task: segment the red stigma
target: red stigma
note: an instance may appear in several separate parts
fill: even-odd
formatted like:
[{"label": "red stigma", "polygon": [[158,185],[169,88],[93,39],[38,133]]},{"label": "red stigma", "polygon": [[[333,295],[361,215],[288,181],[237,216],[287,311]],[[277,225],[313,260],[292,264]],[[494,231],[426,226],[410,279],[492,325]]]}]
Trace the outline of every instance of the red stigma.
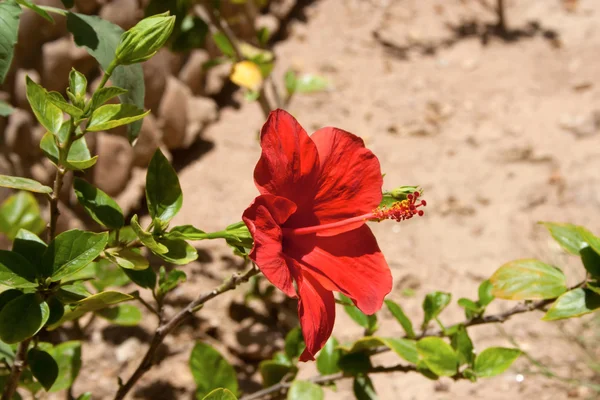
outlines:
[{"label": "red stigma", "polygon": [[407,195],[407,199],[395,203],[389,207],[379,208],[373,212],[373,220],[380,221],[387,219],[391,219],[400,222],[411,218],[416,215],[423,216],[424,211],[417,208],[426,206],[426,200],[417,201],[421,194],[416,191],[413,193]]}]

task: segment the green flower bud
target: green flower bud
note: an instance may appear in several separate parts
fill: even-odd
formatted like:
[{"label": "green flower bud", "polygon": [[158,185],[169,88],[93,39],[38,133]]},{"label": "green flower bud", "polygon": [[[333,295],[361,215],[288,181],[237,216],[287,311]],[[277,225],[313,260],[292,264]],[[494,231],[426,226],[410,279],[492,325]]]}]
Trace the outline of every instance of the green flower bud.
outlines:
[{"label": "green flower bud", "polygon": [[175,21],[175,16],[169,16],[169,12],[165,12],[144,19],[122,35],[120,43],[116,51],[116,63],[119,65],[126,65],[138,63],[145,61],[152,57],[164,44],[172,33]]}]

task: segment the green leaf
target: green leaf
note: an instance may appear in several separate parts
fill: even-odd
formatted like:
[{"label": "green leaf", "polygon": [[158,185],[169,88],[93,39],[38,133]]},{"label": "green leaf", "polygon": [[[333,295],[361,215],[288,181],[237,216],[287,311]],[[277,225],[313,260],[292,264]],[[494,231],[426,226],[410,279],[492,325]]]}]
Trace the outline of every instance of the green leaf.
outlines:
[{"label": "green leaf", "polygon": [[12,251],[0,250],[0,285],[8,286],[12,288],[29,288],[37,286],[36,277],[36,266],[32,265],[28,260],[21,255]]},{"label": "green leaf", "polygon": [[19,254],[29,261],[34,268],[42,265],[42,256],[48,246],[35,234],[25,229],[20,229],[14,239],[12,251]]},{"label": "green leaf", "polygon": [[472,365],[474,360],[474,349],[473,344],[464,325],[460,324],[455,333],[451,337],[451,345],[455,350],[458,356],[461,365],[465,364]]},{"label": "green leaf", "polygon": [[590,247],[586,246],[580,250],[580,254],[582,262],[584,266],[587,271],[592,277],[596,277],[600,276],[600,255]]},{"label": "green leaf", "polygon": [[322,388],[318,385],[308,381],[297,380],[293,382],[288,391],[287,400],[304,400],[308,399],[313,400],[324,400],[324,393]]},{"label": "green leaf", "polygon": [[76,229],[60,233],[50,244],[43,257],[44,269],[44,276],[51,276],[53,282],[58,281],[81,270],[102,253],[108,241],[108,233],[105,232],[97,234]]},{"label": "green leaf", "polygon": [[19,192],[5,200],[0,207],[0,232],[3,232],[9,239],[13,240],[21,228],[26,229],[37,234],[44,230],[46,223],[42,218],[38,204],[34,196],[27,192]]},{"label": "green leaf", "polygon": [[356,400],[379,400],[373,384],[370,378],[366,375],[361,374],[355,377],[353,384],[353,390]]},{"label": "green leaf", "polygon": [[83,115],[83,110],[65,101],[63,97],[59,92],[52,91],[47,94],[48,101],[50,102],[64,112],[76,119]]},{"label": "green leaf", "polygon": [[451,294],[443,292],[436,291],[427,294],[423,302],[422,307],[424,311],[424,315],[423,326],[427,326],[430,321],[438,317],[438,316],[446,307],[450,303],[451,299]]},{"label": "green leaf", "polygon": [[385,300],[385,303],[388,309],[400,324],[409,338],[414,338],[415,334],[412,323],[405,313],[400,305],[391,300]]},{"label": "green leaf", "polygon": [[474,367],[475,374],[480,377],[492,377],[500,374],[510,367],[510,366],[521,354],[521,350],[510,348],[492,347],[484,350],[476,357]]},{"label": "green leaf", "polygon": [[[10,366],[14,360],[15,354],[13,350],[13,347],[1,341],[0,342],[0,361],[6,361]],[[0,388],[2,387],[2,383],[0,380]]]},{"label": "green leaf", "polygon": [[230,391],[226,389],[220,388],[212,391],[202,398],[202,400],[237,400],[237,397]]},{"label": "green leaf", "polygon": [[355,306],[349,298],[344,295],[340,293],[339,296],[340,300],[345,304],[344,307],[345,312],[358,324],[364,328],[366,332],[366,335],[370,335],[377,331],[378,327],[377,317],[376,314],[370,315],[366,315]]},{"label": "green leaf", "polygon": [[12,300],[5,305],[0,313],[0,340],[6,343],[11,344],[22,341],[36,334],[44,325],[48,319],[49,315],[49,307],[41,298],[37,293],[30,293],[24,294]]},{"label": "green leaf", "polygon": [[118,64],[127,65],[141,62],[149,59],[162,47],[170,36],[174,28],[175,20],[175,16],[169,16],[169,12],[150,16],[143,19],[121,36],[121,39],[116,51],[116,60]]},{"label": "green leaf", "polygon": [[17,44],[19,23],[20,17],[22,10],[13,0],[6,0],[0,4],[0,84],[2,84],[11,65],[15,44]]},{"label": "green leaf", "polygon": [[143,112],[145,111],[132,104],[109,104],[98,107],[92,114],[87,125],[86,130],[91,132],[104,131],[112,129],[116,127],[129,124],[136,121],[140,120],[150,113],[150,111]]},{"label": "green leaf", "polygon": [[582,238],[579,231],[579,227],[575,225],[566,223],[541,222],[550,232],[552,236],[564,250],[574,255],[579,255],[579,250],[585,246],[586,244]]},{"label": "green leaf", "polygon": [[63,316],[65,311],[65,307],[63,303],[55,296],[48,298],[47,302],[49,306],[50,314],[49,319],[48,317],[47,325],[51,325],[59,321]]},{"label": "green leaf", "polygon": [[114,324],[124,326],[134,326],[138,325],[142,318],[142,314],[138,307],[128,304],[120,304],[115,307],[107,308],[97,311],[96,314],[101,317],[109,321]]},{"label": "green leaf", "polygon": [[[14,112],[14,108],[9,104],[2,100],[0,100],[0,116],[2,117],[6,117],[13,113]],[[1,61],[1,55],[0,57],[0,63]],[[1,8],[1,4],[0,6]],[[0,82],[1,84],[1,80]]]},{"label": "green leaf", "polygon": [[[0,293],[0,311],[2,310],[7,303],[18,297],[22,295],[24,293],[20,290],[14,289],[8,289]],[[0,358],[2,355],[0,351],[0,353]]]},{"label": "green leaf", "polygon": [[92,400],[92,393],[88,392],[86,392],[78,396],[76,400]]},{"label": "green leaf", "polygon": [[126,273],[133,270],[124,270],[113,263],[109,260],[105,259],[100,259],[96,262],[91,263],[91,266],[85,268],[92,268],[93,274],[92,276],[96,278],[90,282],[98,291],[102,291],[108,287],[118,287],[129,283],[129,279]]},{"label": "green leaf", "polygon": [[500,267],[493,275],[490,279],[493,285],[492,293],[496,297],[511,300],[524,300],[547,299],[558,297],[567,290],[565,275],[557,268],[533,259],[522,259],[507,263]]},{"label": "green leaf", "polygon": [[579,232],[584,241],[597,253],[600,254],[600,238],[596,236],[586,229],[580,226],[579,231]]},{"label": "green leaf", "polygon": [[341,351],[337,348],[339,343],[332,335],[327,341],[322,349],[316,359],[316,365],[318,370],[321,375],[327,375],[339,372],[340,370],[337,364],[341,356]]},{"label": "green leaf", "polygon": [[403,358],[407,361],[416,364],[418,361],[418,355],[416,347],[416,343],[414,340],[401,338],[390,338],[367,336],[354,342],[350,348],[342,346],[339,347],[349,353],[361,352],[383,346],[387,347]]},{"label": "green leaf", "polygon": [[490,280],[484,280],[480,285],[478,289],[479,305],[485,307],[493,301],[494,297],[493,292],[493,285]]},{"label": "green leaf", "polygon": [[[56,296],[62,303],[67,304],[73,304],[90,296],[91,294],[87,289],[82,282],[75,282],[68,285],[64,285],[56,292]],[[53,322],[49,325],[55,325],[57,322]],[[63,314],[64,316],[64,309]]]},{"label": "green leaf", "polygon": [[[99,62],[102,68],[106,70],[114,59],[117,47],[120,41],[123,30],[115,24],[95,16],[91,16],[69,12],[67,16],[67,28],[73,34],[75,42],[78,46],[83,47]],[[113,85],[128,91],[119,96],[122,104],[132,104],[141,110],[144,106],[144,99],[145,91],[143,73],[141,65],[131,65],[127,66],[118,66],[113,72],[110,79]],[[128,126],[128,139],[132,144],[137,137],[142,125],[140,120]]]},{"label": "green leaf", "polygon": [[236,394],[238,390],[238,384],[235,370],[219,352],[212,347],[199,341],[194,347],[191,353],[189,362],[191,371],[197,386],[196,397],[201,398],[217,388],[225,388]]},{"label": "green leaf", "polygon": [[569,291],[561,295],[553,304],[543,318],[543,320],[556,320],[577,317],[596,311],[600,306],[600,295],[589,289],[578,288]]},{"label": "green leaf", "polygon": [[61,0],[61,1],[65,8],[70,8],[74,7],[74,0]]},{"label": "green leaf", "polygon": [[260,362],[259,367],[259,371],[261,375],[263,382],[263,387],[269,387],[274,385],[278,383],[285,377],[293,377],[297,372],[297,368],[289,363],[284,363],[272,360],[268,360]]},{"label": "green leaf", "polygon": [[[71,170],[83,170],[91,167],[96,163],[98,156],[91,157],[85,137],[81,137],[73,142],[69,151],[66,162],[64,162],[64,166]],[[56,165],[58,165],[59,154],[59,150],[54,136],[48,132],[41,138],[40,147],[46,156]]]},{"label": "green leaf", "polygon": [[416,345],[418,352],[426,366],[438,376],[453,376],[458,372],[459,360],[457,355],[450,345],[446,343],[443,339],[436,337],[427,337],[418,341]]},{"label": "green leaf", "polygon": [[26,95],[29,103],[38,121],[50,132],[57,135],[63,122],[63,115],[61,110],[52,103],[50,102],[48,94],[44,88],[36,83],[27,76],[26,79]]},{"label": "green leaf", "polygon": [[181,30],[172,43],[171,49],[176,52],[182,52],[197,48],[203,48],[205,43],[205,39],[209,29],[207,24],[202,18],[188,14],[184,18],[181,24]]},{"label": "green leaf", "polygon": [[122,210],[114,200],[104,192],[82,179],[76,177],[73,184],[76,196],[78,201],[95,221],[102,225],[112,229],[118,229],[124,226],[124,218]]},{"label": "green leaf", "polygon": [[339,359],[338,364],[341,370],[349,374],[354,375],[368,372],[372,367],[371,361],[369,355],[363,352],[358,352],[354,353],[343,354]]},{"label": "green leaf", "polygon": [[157,279],[155,271],[150,267],[143,270],[122,269],[129,279],[141,287],[146,288],[152,290],[155,288]]},{"label": "green leaf", "polygon": [[16,0],[18,4],[19,4],[30,9],[40,16],[46,20],[51,23],[54,23],[54,19],[48,13],[48,12],[28,0]]},{"label": "green leaf", "polygon": [[213,34],[213,41],[224,55],[231,58],[235,58],[236,54],[234,49],[228,38],[222,33],[218,32],[218,33]]},{"label": "green leaf", "polygon": [[197,259],[198,255],[196,249],[186,242],[186,241],[178,239],[159,239],[158,243],[164,246],[169,250],[166,253],[158,254],[159,257],[173,264],[180,265],[185,265]]},{"label": "green leaf", "polygon": [[286,89],[288,95],[292,95],[296,91],[297,81],[297,75],[294,70],[290,69],[288,69],[285,74],[284,77],[284,81]]},{"label": "green leaf", "polygon": [[90,109],[95,110],[111,99],[117,96],[123,95],[123,94],[127,93],[127,90],[114,86],[104,87],[96,91],[92,96]]},{"label": "green leaf", "polygon": [[57,392],[70,388],[78,375],[82,365],[81,356],[81,342],[77,341],[68,341],[46,350],[53,358],[57,362],[58,368],[58,376],[54,384],[49,391],[52,392]]},{"label": "green leaf", "polygon": [[117,251],[119,252],[107,250],[106,254],[109,259],[114,262],[120,267],[124,269],[131,270],[144,270],[148,268],[149,264],[148,260],[142,255],[138,249],[132,249],[127,248]]},{"label": "green leaf", "polygon": [[158,255],[165,254],[170,250],[164,245],[157,242],[151,232],[144,231],[139,224],[137,215],[134,215],[131,220],[131,226],[138,237],[143,244],[150,250],[154,253]]},{"label": "green leaf", "polygon": [[146,179],[146,198],[150,215],[153,219],[157,218],[164,222],[169,222],[178,212],[181,208],[183,200],[182,192],[177,174],[161,151],[157,149],[149,164]]},{"label": "green leaf", "polygon": [[301,329],[297,327],[288,332],[285,339],[285,346],[284,344],[285,353],[289,359],[294,359],[300,356],[306,347],[303,337]]},{"label": "green leaf", "polygon": [[3,187],[11,188],[20,190],[24,190],[32,192],[41,193],[47,194],[52,192],[52,188],[44,185],[34,180],[26,178],[9,176],[4,175],[0,175],[0,186]]},{"label": "green leaf", "polygon": [[27,360],[31,371],[33,375],[42,385],[47,391],[52,387],[56,380],[59,372],[58,365],[52,356],[45,351],[33,348],[28,351]]},{"label": "green leaf", "polygon": [[174,239],[197,240],[202,240],[208,238],[205,232],[200,230],[196,228],[191,225],[183,225],[181,226],[177,226],[171,229],[166,235],[167,238]]},{"label": "green leaf", "polygon": [[61,325],[65,322],[73,320],[78,318],[89,312],[94,312],[116,304],[131,300],[134,298],[128,294],[112,291],[106,291],[91,296],[73,303],[72,302],[73,309],[66,312],[59,322],[58,322],[47,327],[50,331]]},{"label": "green leaf", "polygon": [[329,88],[329,83],[326,78],[317,75],[309,74],[304,74],[296,78],[295,92],[300,93],[310,93],[323,91]]},{"label": "green leaf", "polygon": [[[85,102],[85,97],[87,89],[87,81],[86,76],[72,68],[69,74],[69,87],[68,91],[75,97],[76,102],[73,103],[78,107],[83,107]],[[94,95],[97,93],[95,91]]]}]

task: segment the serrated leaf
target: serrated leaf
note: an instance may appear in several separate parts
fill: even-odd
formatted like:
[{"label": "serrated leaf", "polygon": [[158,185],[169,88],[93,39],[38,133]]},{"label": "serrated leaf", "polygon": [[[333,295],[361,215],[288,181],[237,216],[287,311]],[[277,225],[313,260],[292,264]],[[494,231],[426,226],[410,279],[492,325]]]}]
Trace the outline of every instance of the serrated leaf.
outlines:
[{"label": "serrated leaf", "polygon": [[578,288],[569,291],[561,295],[552,305],[543,318],[543,320],[556,320],[577,317],[596,311],[600,306],[600,295],[589,289]]},{"label": "serrated leaf", "polygon": [[229,390],[235,394],[238,390],[238,384],[235,370],[219,352],[212,347],[204,343],[198,342],[194,347],[191,353],[189,361],[190,368],[195,382],[197,386],[196,397],[201,399],[215,389],[220,388],[224,388]]},{"label": "serrated leaf", "polygon": [[395,318],[400,324],[409,338],[414,338],[415,334],[412,323],[405,313],[400,305],[391,300],[385,300],[385,303],[388,309]]},{"label": "serrated leaf", "polygon": [[579,227],[575,225],[566,223],[541,222],[549,231],[553,237],[564,250],[574,255],[579,255],[579,250],[586,245],[579,232]]},{"label": "serrated leaf", "polygon": [[53,282],[58,281],[81,270],[102,253],[108,241],[108,233],[105,232],[97,234],[75,229],[60,234],[50,243],[43,257],[43,264],[44,276],[51,276]]},{"label": "serrated leaf", "polygon": [[44,185],[32,179],[12,176],[0,175],[0,186],[19,190],[23,190],[33,192],[47,194],[52,192],[52,188]]},{"label": "serrated leaf", "polygon": [[44,88],[36,83],[27,76],[26,79],[26,95],[29,103],[38,121],[50,132],[57,135],[63,122],[63,115],[61,110],[52,103],[50,102],[48,94]]},{"label": "serrated leaf", "polygon": [[293,382],[288,391],[287,400],[303,400],[307,399],[314,400],[324,400],[324,394],[323,390],[320,386],[308,381],[297,380]]},{"label": "serrated leaf", "polygon": [[178,212],[182,207],[183,197],[177,173],[159,149],[157,149],[152,158],[148,167],[146,178],[146,197],[150,216],[154,219],[156,218],[164,222],[169,222]]},{"label": "serrated leaf", "polygon": [[337,348],[339,343],[333,336],[330,336],[323,348],[320,352],[316,359],[316,365],[318,370],[321,375],[327,375],[339,372],[340,370],[337,364],[341,355],[341,351]]},{"label": "serrated leaf", "polygon": [[45,221],[41,217],[40,209],[34,196],[30,193],[22,191],[6,199],[0,206],[0,232],[4,233],[10,240],[14,239],[20,229],[26,229],[37,234],[43,231],[46,225]]},{"label": "serrated leaf", "polygon": [[98,107],[92,114],[86,127],[86,130],[91,132],[104,131],[108,130],[140,120],[150,113],[150,111],[145,111],[132,104],[109,104]]},{"label": "serrated leaf", "polygon": [[430,321],[438,317],[438,316],[446,307],[450,303],[451,299],[451,294],[443,292],[436,291],[427,294],[423,302],[422,307],[424,311],[424,315],[423,326],[427,326]]},{"label": "serrated leaf", "polygon": [[[121,38],[123,30],[115,24],[95,16],[91,16],[69,12],[67,16],[67,29],[73,34],[75,42],[78,46],[83,47],[99,62],[102,68],[106,70],[114,59],[116,50]],[[135,65],[119,66],[113,71],[110,79],[113,85],[128,90],[119,96],[122,104],[132,104],[141,110],[144,106],[145,90],[143,72],[140,64]],[[128,125],[128,137],[131,144],[136,140],[142,125],[141,120]]]},{"label": "serrated leaf", "polygon": [[14,51],[14,47],[17,42],[20,17],[22,10],[16,3],[14,0],[6,0],[0,4],[0,84],[2,84],[11,65]]},{"label": "serrated leaf", "polygon": [[150,250],[154,253],[158,255],[167,253],[170,250],[165,246],[157,242],[152,234],[142,229],[138,222],[138,216],[134,215],[131,220],[131,226],[138,237],[143,244]]},{"label": "serrated leaf", "polygon": [[22,341],[36,334],[44,325],[48,319],[49,315],[49,307],[41,298],[37,293],[28,293],[20,296],[12,300],[5,305],[0,312],[0,340],[6,343],[11,344]]},{"label": "serrated leaf", "polygon": [[453,376],[458,372],[459,360],[457,355],[450,345],[440,338],[436,337],[427,337],[418,341],[416,345],[417,350],[423,361],[432,372],[439,376]]},{"label": "serrated leaf", "polygon": [[521,355],[521,351],[517,349],[497,347],[491,347],[481,352],[475,359],[474,370],[475,374],[480,377],[490,377],[498,375],[508,369],[513,362]]},{"label": "serrated leaf", "polygon": [[71,304],[74,308],[66,312],[59,322],[58,322],[47,327],[50,331],[61,325],[65,322],[73,320],[78,318],[89,312],[93,312],[133,299],[133,297],[127,294],[114,291],[106,291],[88,297]]},{"label": "serrated leaf", "polygon": [[102,225],[112,229],[118,229],[124,226],[124,218],[123,213],[119,205],[109,196],[104,192],[82,179],[76,177],[73,184],[74,190],[78,201],[95,221]]},{"label": "serrated leaf", "polygon": [[490,280],[493,285],[492,293],[496,297],[511,300],[524,300],[547,299],[558,297],[567,290],[565,275],[557,268],[533,259],[522,259],[507,263],[500,267],[493,275]]},{"label": "serrated leaf", "polygon": [[42,385],[47,392],[56,381],[59,372],[58,365],[52,356],[45,351],[33,348],[28,351],[27,360],[31,371],[33,375]]},{"label": "serrated leaf", "polygon": [[109,321],[114,324],[124,326],[134,326],[138,325],[142,318],[142,314],[138,307],[128,304],[120,304],[115,307],[107,308],[97,311],[96,314],[101,317]]},{"label": "serrated leaf", "polygon": [[21,255],[12,251],[0,250],[0,284],[12,288],[30,288],[38,286],[36,279],[37,273],[36,266],[33,265]]}]

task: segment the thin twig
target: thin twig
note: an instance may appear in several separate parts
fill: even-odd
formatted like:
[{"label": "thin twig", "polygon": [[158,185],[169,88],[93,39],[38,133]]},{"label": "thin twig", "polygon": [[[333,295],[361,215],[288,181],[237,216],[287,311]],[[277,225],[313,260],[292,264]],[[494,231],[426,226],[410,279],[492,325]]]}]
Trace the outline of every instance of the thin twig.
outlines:
[{"label": "thin twig", "polygon": [[20,342],[18,347],[10,374],[5,384],[4,390],[2,395],[1,400],[12,400],[13,396],[17,389],[20,377],[22,373],[26,366],[27,360],[27,353],[29,345],[33,338],[31,337]]},{"label": "thin twig", "polygon": [[157,350],[164,339],[168,335],[186,319],[191,316],[198,310],[208,301],[226,292],[236,288],[240,284],[248,281],[253,276],[260,272],[254,264],[251,268],[242,274],[235,274],[218,287],[209,292],[200,295],[172,318],[166,322],[161,322],[155,332],[149,347],[144,357],[130,378],[125,383],[121,385],[114,398],[116,400],[122,400],[142,376],[151,368],[154,363]]}]

